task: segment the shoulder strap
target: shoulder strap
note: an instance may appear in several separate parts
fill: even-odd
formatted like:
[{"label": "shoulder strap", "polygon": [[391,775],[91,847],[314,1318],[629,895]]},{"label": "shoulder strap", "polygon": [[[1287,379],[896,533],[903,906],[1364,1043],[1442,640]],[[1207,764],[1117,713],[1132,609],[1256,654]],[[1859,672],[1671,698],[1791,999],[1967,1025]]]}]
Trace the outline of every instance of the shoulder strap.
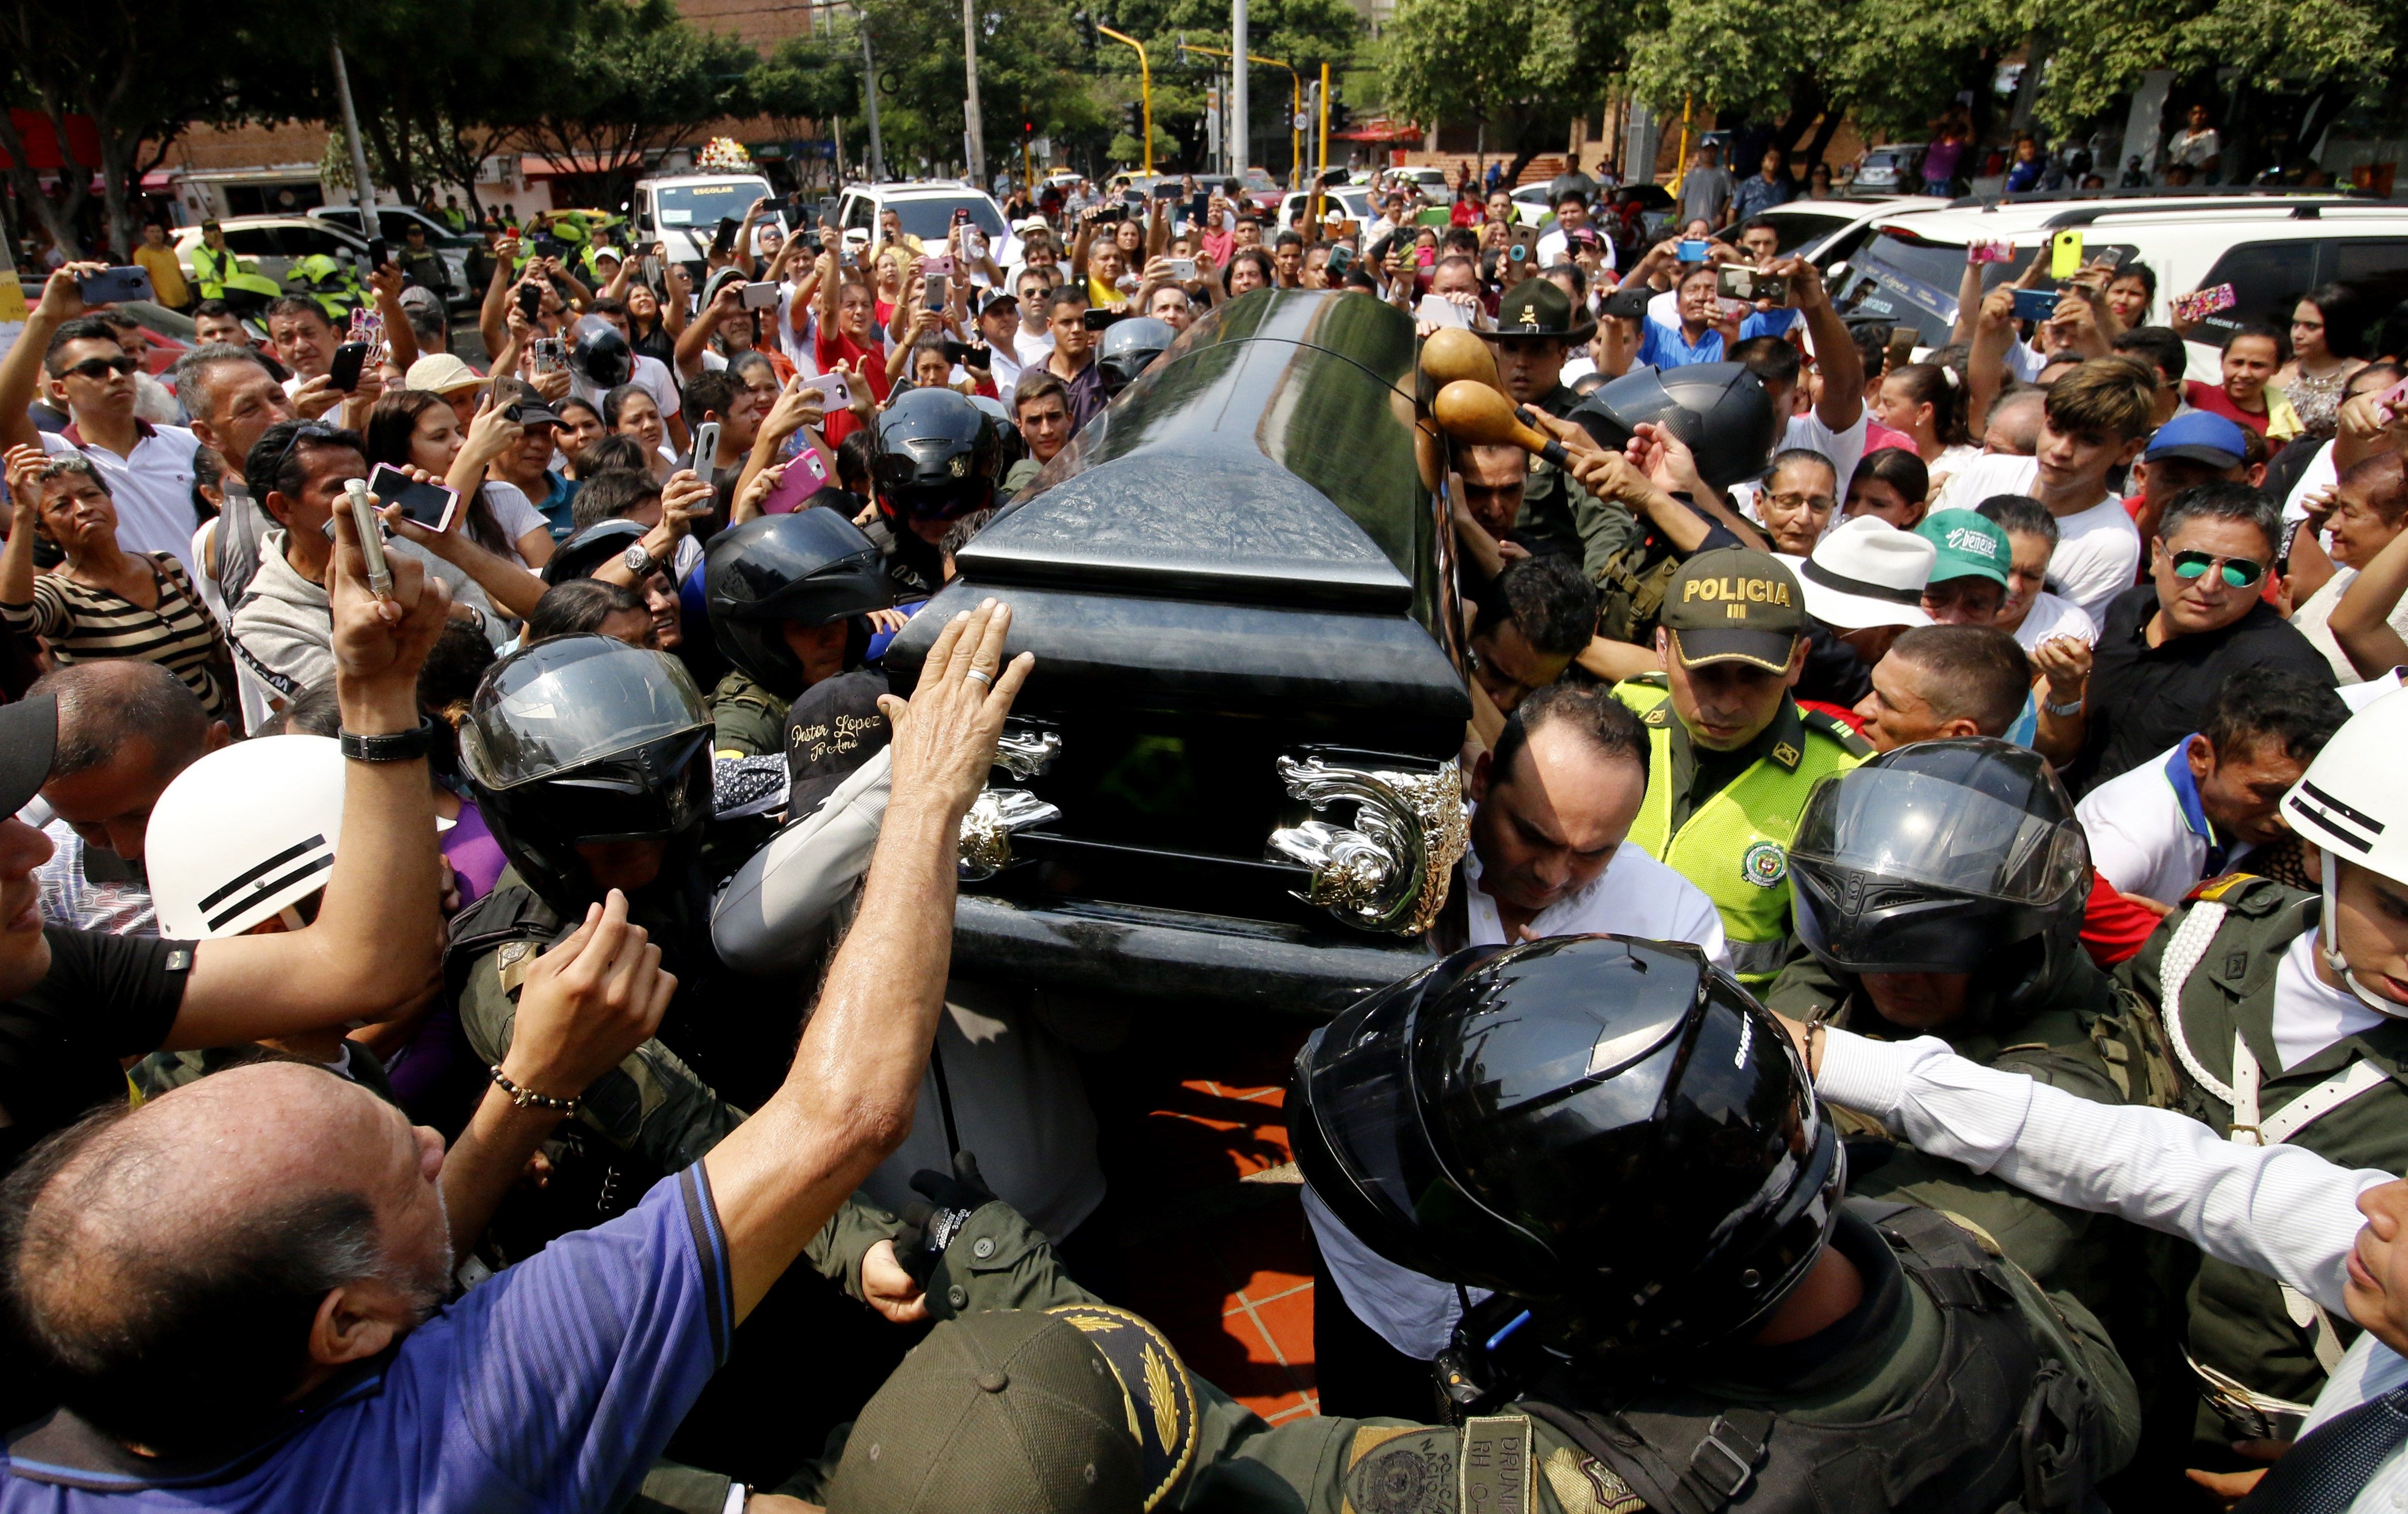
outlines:
[{"label": "shoulder strap", "polygon": [[2237,1102],[2234,1088],[2208,1073],[2192,1050],[2182,1019],[2181,997],[2188,978],[2202,958],[2228,915],[2229,907],[2219,902],[2202,900],[2195,904],[2169,941],[2160,963],[2160,1014],[2172,1050],[2187,1074],[2200,1086],[2229,1106]]},{"label": "shoulder strap", "polygon": [[1691,1447],[1660,1446],[1647,1439],[1627,1417],[1578,1411],[1543,1400],[1523,1399],[1516,1406],[1552,1426],[1624,1479],[1655,1514],[1716,1514],[1747,1493],[1766,1457],[1767,1446],[1777,1423],[1776,1416],[1763,1410],[1731,1407],[1714,1417]]}]

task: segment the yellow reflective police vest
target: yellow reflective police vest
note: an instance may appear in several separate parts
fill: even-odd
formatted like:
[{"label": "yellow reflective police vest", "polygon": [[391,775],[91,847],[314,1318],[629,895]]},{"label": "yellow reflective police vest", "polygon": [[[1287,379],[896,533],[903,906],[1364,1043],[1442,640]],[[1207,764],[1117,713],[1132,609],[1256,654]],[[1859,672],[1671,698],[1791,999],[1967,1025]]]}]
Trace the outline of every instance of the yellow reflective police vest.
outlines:
[{"label": "yellow reflective police vest", "polygon": [[1759,987],[1776,976],[1788,951],[1791,935],[1788,848],[1808,795],[1818,779],[1856,766],[1870,750],[1841,721],[1785,704],[1768,751],[1692,814],[1676,834],[1672,832],[1671,730],[1675,718],[1660,676],[1623,681],[1613,693],[1641,717],[1651,738],[1648,789],[1627,840],[1674,869],[1712,899],[1722,919],[1735,972],[1743,983]]},{"label": "yellow reflective police vest", "polygon": [[223,298],[229,287],[272,297],[284,293],[282,287],[242,262],[231,249],[214,250],[203,243],[195,246],[193,251],[194,280],[202,299]]}]

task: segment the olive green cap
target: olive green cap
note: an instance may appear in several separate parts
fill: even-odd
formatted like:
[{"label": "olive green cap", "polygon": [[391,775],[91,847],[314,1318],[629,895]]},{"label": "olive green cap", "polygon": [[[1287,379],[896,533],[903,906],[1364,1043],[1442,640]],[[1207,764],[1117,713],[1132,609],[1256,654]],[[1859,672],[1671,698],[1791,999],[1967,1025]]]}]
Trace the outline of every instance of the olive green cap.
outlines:
[{"label": "olive green cap", "polygon": [[1800,592],[1789,569],[1772,555],[1748,549],[1729,548],[1701,551],[1689,558],[1668,583],[1659,617],[1684,668],[1722,662],[1742,662],[1771,672],[1785,672],[1797,639],[1806,625]]},{"label": "olive green cap", "polygon": [[864,1409],[852,1431],[826,1495],[827,1514],[1146,1514],[1185,1477],[1195,1459],[1199,1425],[1195,1392],[1174,1350],[1154,1326],[1128,1311],[1099,1306],[974,1314],[940,1323],[910,1352]]}]

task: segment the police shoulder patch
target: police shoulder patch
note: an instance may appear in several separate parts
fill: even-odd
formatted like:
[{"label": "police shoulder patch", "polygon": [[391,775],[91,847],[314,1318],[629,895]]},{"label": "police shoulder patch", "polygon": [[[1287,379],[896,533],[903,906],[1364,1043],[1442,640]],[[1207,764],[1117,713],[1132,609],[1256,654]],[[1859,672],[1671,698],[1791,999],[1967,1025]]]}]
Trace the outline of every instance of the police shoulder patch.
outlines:
[{"label": "police shoulder patch", "polygon": [[499,985],[505,993],[516,993],[538,958],[535,942],[520,940],[506,942],[497,949],[494,959]]},{"label": "police shoulder patch", "polygon": [[1534,1491],[1533,1446],[1530,1418],[1520,1415],[1467,1418],[1461,1429],[1458,1508],[1465,1514],[1530,1514]]},{"label": "police shoulder patch", "polygon": [[1343,1483],[1340,1514],[1455,1514],[1457,1504],[1457,1431],[1414,1426],[1364,1426],[1356,1430]]},{"label": "police shoulder patch", "polygon": [[1646,1503],[1614,1472],[1593,1457],[1582,1456],[1569,1448],[1557,1447],[1548,1458],[1542,1470],[1548,1485],[1565,1514],[1642,1514]]},{"label": "police shoulder patch", "polygon": [[1802,723],[1810,730],[1836,741],[1853,756],[1870,756],[1874,750],[1865,738],[1843,721],[1823,710],[1800,709]]},{"label": "police shoulder patch", "polygon": [[2204,880],[2193,888],[2186,897],[2186,901],[2224,902],[2226,895],[2258,880],[2255,875],[2240,872],[2232,872]]}]

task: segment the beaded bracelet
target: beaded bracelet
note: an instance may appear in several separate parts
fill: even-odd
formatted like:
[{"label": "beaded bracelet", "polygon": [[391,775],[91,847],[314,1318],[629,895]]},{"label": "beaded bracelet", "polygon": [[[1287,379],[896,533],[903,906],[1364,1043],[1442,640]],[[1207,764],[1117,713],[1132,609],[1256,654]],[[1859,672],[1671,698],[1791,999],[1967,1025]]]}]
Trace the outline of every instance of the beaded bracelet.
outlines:
[{"label": "beaded bracelet", "polygon": [[491,1081],[509,1096],[514,1106],[523,1107],[531,1106],[570,1116],[577,1112],[579,1102],[576,1098],[563,1099],[541,1093],[516,1084],[505,1073],[500,1064],[494,1064],[490,1069]]}]

